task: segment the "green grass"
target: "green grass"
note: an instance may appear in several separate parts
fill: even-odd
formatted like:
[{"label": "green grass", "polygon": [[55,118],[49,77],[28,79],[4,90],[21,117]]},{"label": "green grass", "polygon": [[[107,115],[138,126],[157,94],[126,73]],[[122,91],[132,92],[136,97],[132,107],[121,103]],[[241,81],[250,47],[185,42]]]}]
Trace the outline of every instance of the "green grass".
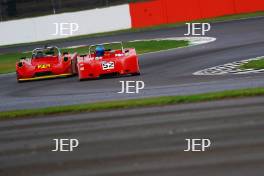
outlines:
[{"label": "green grass", "polygon": [[[158,41],[150,40],[152,41],[146,41],[128,42],[124,43],[124,47],[128,48],[133,47],[131,48],[136,48],[136,50],[138,54],[142,54],[150,52],[158,51],[175,48],[187,46],[189,45],[189,42],[187,41],[164,40]],[[15,63],[22,57],[26,57],[24,56],[30,57],[31,53],[27,53],[14,53],[4,54],[0,55],[0,73],[5,73],[14,72],[15,70]],[[83,47],[68,49],[62,49],[62,52],[67,51],[68,51],[72,53],[74,52],[78,52],[79,54],[83,54],[88,53],[88,46],[84,47]],[[117,48],[117,46],[112,46],[113,48]]]},{"label": "green grass", "polygon": [[250,62],[244,64],[239,67],[242,69],[264,69],[264,58],[260,58],[259,60],[255,60],[249,61]]},{"label": "green grass", "polygon": [[4,54],[0,55],[0,73],[5,73],[14,72],[15,70],[15,66],[16,68],[15,64],[17,60],[23,56],[29,56],[29,54],[15,53],[10,53],[8,54]]},{"label": "green grass", "polygon": [[[189,45],[189,41],[185,41],[183,40],[179,41],[171,40],[158,40],[160,41],[154,40],[151,40],[147,41],[140,41],[124,42],[123,44],[125,48],[135,48],[137,52],[137,54],[142,54],[152,52],[159,51],[176,48],[188,46]],[[72,53],[74,52],[78,52],[80,54],[84,54],[88,52],[88,46],[84,47],[82,47],[71,49],[63,49],[63,51],[67,51],[66,50]],[[110,48],[115,49],[120,48],[120,45],[116,44],[112,45],[111,44]]]},{"label": "green grass", "polygon": [[161,106],[177,104],[184,103],[193,103],[198,102],[218,100],[230,98],[238,98],[245,97],[260,96],[264,95],[264,88],[253,88],[251,89],[247,89],[226,91],[211,93],[199,94],[195,95],[177,96],[171,96],[151,98],[138,99],[130,100],[114,101],[93,103],[76,105],[54,107],[38,109],[23,110],[0,112],[0,119],[5,119],[27,117],[46,116],[48,115],[72,113],[91,112],[98,111],[131,108],[135,108],[155,106]]}]

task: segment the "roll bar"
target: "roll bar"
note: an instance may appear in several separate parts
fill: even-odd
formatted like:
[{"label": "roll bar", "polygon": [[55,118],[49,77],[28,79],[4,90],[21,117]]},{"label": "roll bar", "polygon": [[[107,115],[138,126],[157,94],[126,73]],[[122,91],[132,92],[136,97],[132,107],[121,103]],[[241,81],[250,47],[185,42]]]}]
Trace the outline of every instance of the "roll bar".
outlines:
[{"label": "roll bar", "polygon": [[61,56],[61,52],[59,48],[55,46],[46,46],[42,48],[37,48],[32,51],[32,55],[38,51],[41,51],[54,48],[58,51],[58,55]]},{"label": "roll bar", "polygon": [[89,46],[89,53],[88,53],[90,57],[91,55],[91,51],[92,47],[98,46],[101,45],[105,45],[116,44],[120,44],[121,46],[122,51],[124,51],[123,42],[111,42],[107,43],[104,43],[92,45]]}]

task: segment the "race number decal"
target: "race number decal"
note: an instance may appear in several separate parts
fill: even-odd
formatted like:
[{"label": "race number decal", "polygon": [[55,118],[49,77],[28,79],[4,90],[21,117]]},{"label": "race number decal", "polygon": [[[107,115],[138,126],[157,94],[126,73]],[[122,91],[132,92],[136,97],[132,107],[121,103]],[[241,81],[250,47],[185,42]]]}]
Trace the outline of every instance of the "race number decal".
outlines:
[{"label": "race number decal", "polygon": [[114,62],[103,62],[102,65],[102,69],[105,70],[114,69],[115,65],[114,66]]}]

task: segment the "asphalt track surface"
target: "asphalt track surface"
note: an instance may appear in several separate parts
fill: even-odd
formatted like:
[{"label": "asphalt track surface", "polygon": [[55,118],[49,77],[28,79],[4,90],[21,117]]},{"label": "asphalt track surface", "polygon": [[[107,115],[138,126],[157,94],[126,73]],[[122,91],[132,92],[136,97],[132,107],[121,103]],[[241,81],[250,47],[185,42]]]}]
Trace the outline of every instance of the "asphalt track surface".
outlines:
[{"label": "asphalt track surface", "polygon": [[[66,105],[111,100],[148,97],[170,95],[183,95],[234,89],[257,87],[263,87],[264,83],[263,74],[232,75],[212,76],[194,76],[193,73],[199,70],[227,63],[246,59],[264,55],[264,18],[253,18],[255,19],[240,20],[228,22],[216,23],[212,23],[212,29],[206,36],[218,38],[215,42],[202,45],[156,53],[146,54],[139,57],[142,75],[135,77],[126,77],[79,82],[77,77],[40,81],[29,82],[21,84],[16,83],[15,74],[0,75],[0,111],[19,109],[36,108],[60,105]],[[140,39],[146,39],[168,37],[182,37],[187,31],[187,26],[182,27],[133,33],[128,33],[105,37],[97,37],[56,44],[61,47],[64,46],[99,43],[111,41],[126,41]],[[121,85],[119,81],[131,81],[136,80],[145,81],[146,88],[138,94],[117,94],[121,89]],[[27,50],[34,46],[24,47],[1,48],[0,52],[5,52],[17,50]]]},{"label": "asphalt track surface", "polygon": [[[263,137],[264,115],[264,97],[249,98],[190,104],[156,107],[89,113],[75,114],[28,119],[4,121],[0,122],[0,176],[6,176],[115,176],[193,176],[263,176],[264,168],[264,142]],[[51,152],[55,147],[54,138],[74,138],[80,141],[79,147],[72,152]],[[211,140],[212,146],[203,152],[184,152],[187,147],[186,139],[207,138]]]},{"label": "asphalt track surface", "polygon": [[[252,98],[234,99],[218,101],[157,107],[142,108],[101,112],[61,115],[1,121],[0,126],[0,176],[108,176],[114,175],[131,176],[189,176],[193,175],[200,176],[262,176],[264,172],[264,132],[263,128],[264,122],[264,97],[254,97]],[[194,76],[192,73],[205,68],[245,59],[264,55],[264,18],[213,24],[213,30],[207,35],[218,38],[216,42],[203,45],[140,56],[142,76],[106,79],[92,81],[78,82],[76,78],[72,78],[30,82],[22,84],[16,83],[14,74],[0,76],[0,111],[7,110],[40,107],[106,100],[165,95],[178,95],[240,88],[264,86],[263,74],[208,76]],[[95,38],[71,43],[77,45],[83,42],[92,43],[97,43],[114,40],[126,40],[148,38],[169,37],[182,36],[186,29],[181,27],[179,28],[119,35],[112,37]],[[146,89],[138,95],[122,95],[115,93],[120,90],[119,80],[143,80],[146,84]],[[51,152],[55,145],[53,141],[54,138],[75,138],[79,140],[80,144],[78,148],[72,152]],[[204,152],[183,152],[187,147],[185,138],[209,138],[213,145]]]}]

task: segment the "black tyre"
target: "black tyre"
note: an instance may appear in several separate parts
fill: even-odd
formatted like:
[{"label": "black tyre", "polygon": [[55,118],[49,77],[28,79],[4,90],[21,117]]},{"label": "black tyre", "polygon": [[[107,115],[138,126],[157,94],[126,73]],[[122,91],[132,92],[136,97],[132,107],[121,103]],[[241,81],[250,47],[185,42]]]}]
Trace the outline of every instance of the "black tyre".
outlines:
[{"label": "black tyre", "polygon": [[130,75],[134,76],[138,76],[142,73],[138,72],[135,72],[137,73],[133,73]]}]

